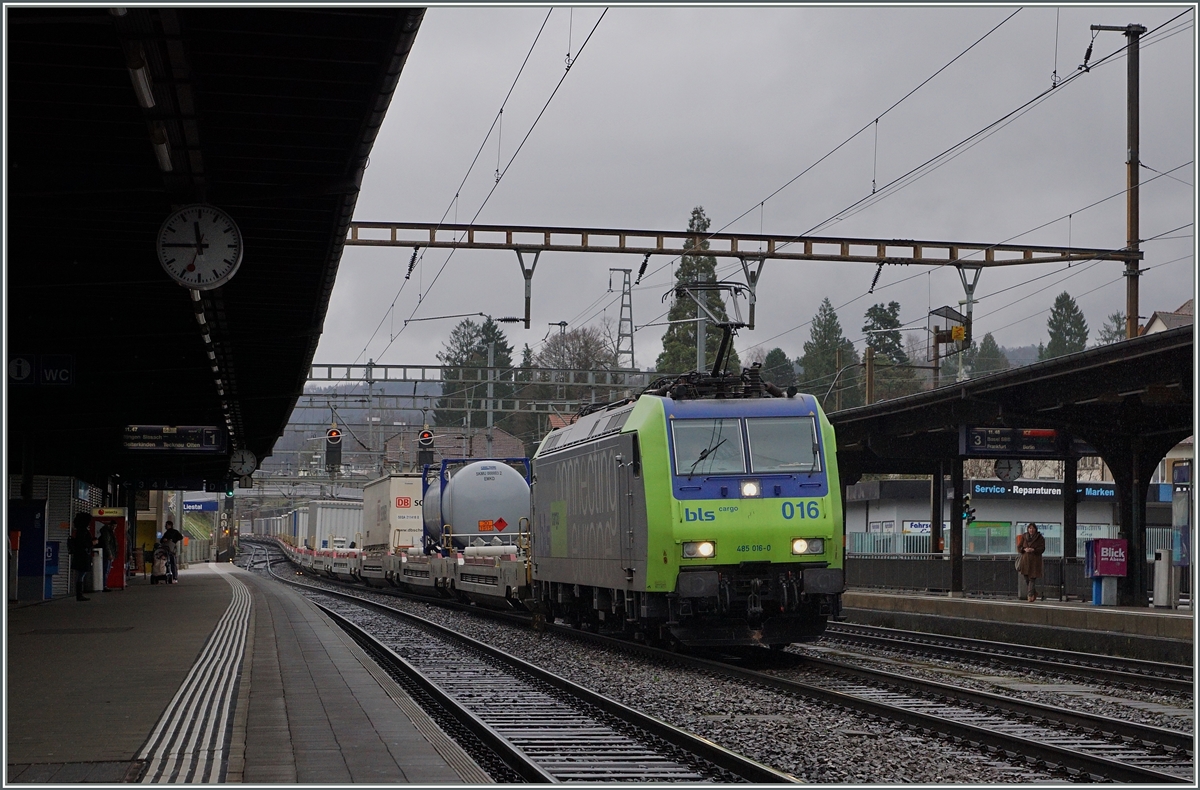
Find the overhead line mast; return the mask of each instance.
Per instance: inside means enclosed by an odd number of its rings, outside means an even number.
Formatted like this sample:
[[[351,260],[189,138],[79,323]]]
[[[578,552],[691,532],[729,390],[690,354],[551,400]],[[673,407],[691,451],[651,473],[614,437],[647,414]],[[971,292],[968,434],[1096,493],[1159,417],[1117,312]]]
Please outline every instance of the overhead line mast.
[[[1139,120],[1140,80],[1140,38],[1148,29],[1138,23],[1125,26],[1092,25],[1090,30],[1122,32],[1128,38],[1127,59],[1127,249],[1134,254],[1127,258],[1125,275],[1127,279],[1126,338],[1130,339],[1138,336],[1139,331],[1140,223],[1139,177],[1140,157],[1140,124]]]

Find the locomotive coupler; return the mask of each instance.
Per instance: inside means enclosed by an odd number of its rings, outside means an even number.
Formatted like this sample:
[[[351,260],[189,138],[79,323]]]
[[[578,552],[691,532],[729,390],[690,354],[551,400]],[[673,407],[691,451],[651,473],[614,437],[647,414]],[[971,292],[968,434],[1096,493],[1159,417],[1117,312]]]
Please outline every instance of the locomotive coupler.
[[[756,578],[751,581],[751,591],[747,597],[747,615],[749,619],[755,621],[761,618],[763,611],[760,594],[761,584],[761,580]]]
[[[732,593],[730,581],[726,578],[722,577],[719,582],[718,599],[718,608],[721,614],[728,614],[731,607],[732,597]]]

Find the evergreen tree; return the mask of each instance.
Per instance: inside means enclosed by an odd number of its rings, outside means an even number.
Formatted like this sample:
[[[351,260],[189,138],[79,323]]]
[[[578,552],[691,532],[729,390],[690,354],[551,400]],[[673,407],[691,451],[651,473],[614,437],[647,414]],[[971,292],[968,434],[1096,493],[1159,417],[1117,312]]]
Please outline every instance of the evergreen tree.
[[[1008,359],[996,343],[991,333],[987,333],[981,340],[974,356],[971,372],[973,376],[999,371],[1006,370],[1010,367]]]
[[[551,399],[553,395],[552,386],[534,381],[538,361],[531,347],[526,343],[523,347],[520,365],[514,373],[515,378],[513,397],[525,401],[541,401]],[[526,455],[531,456],[548,430],[544,415],[529,410],[506,414],[502,427],[524,442]]]
[[[764,380],[775,384],[781,388],[785,388],[796,383],[797,378],[792,361],[781,348],[773,348],[766,355],[763,361],[762,374]]]
[[[1125,340],[1127,331],[1125,314],[1121,311],[1118,311],[1109,315],[1106,322],[1099,331],[1097,339],[1097,346],[1107,345]]]
[[[866,312],[864,317],[866,321],[862,330],[866,336],[866,343],[874,349],[877,361],[881,357],[895,364],[907,364],[909,360],[903,349],[901,334],[899,330],[901,323],[899,319],[900,304],[893,300],[886,307],[881,303],[871,306]]]
[[[921,386],[914,369],[907,366],[911,363],[904,349],[900,330],[901,324],[899,317],[900,307],[898,302],[893,301],[886,305],[880,303],[868,308],[864,316],[865,322],[863,329],[867,345],[874,349],[874,394],[876,401],[912,394],[920,390]]]
[[[490,317],[480,324],[466,318],[455,327],[438,358],[446,368],[442,396],[437,403],[433,420],[437,426],[469,426],[474,429],[486,426],[487,384],[488,344],[494,343],[494,366],[499,370],[493,381],[493,400],[511,398],[513,393],[512,348],[503,332]],[[492,420],[497,423],[506,416],[495,403]],[[471,412],[469,420],[466,412],[451,410],[465,407]]]
[[[841,406],[845,408],[862,404],[862,369],[847,369],[838,377],[839,365],[843,368],[861,363],[858,354],[852,342],[843,336],[839,320],[827,296],[821,304],[811,326],[811,340],[804,342],[804,353],[800,360],[802,368],[800,390],[816,396],[821,401],[829,391],[829,396],[825,401],[828,408],[833,409],[837,401],[837,392],[841,392]]]
[[[1084,350],[1086,348],[1089,331],[1084,315],[1068,292],[1064,291],[1056,298],[1048,320],[1049,342],[1039,352],[1039,360],[1048,359]]]
[[[696,365],[696,323],[691,320],[697,317],[699,308],[691,298],[684,296],[675,300],[668,314],[668,320],[684,322],[670,325],[663,336],[663,350],[656,359],[656,370],[662,373],[681,373],[694,370]],[[716,260],[712,255],[696,254],[685,254],[681,258],[676,274],[676,285],[700,281],[716,282]],[[687,231],[695,235],[684,242],[684,249],[702,251],[709,248],[709,242],[699,237],[710,228],[710,220],[705,216],[703,206],[693,208]],[[706,352],[705,367],[711,369],[724,331],[706,320],[705,344]],[[721,321],[728,321],[725,305],[719,292],[711,291],[700,295],[706,302],[709,311]],[[726,367],[730,372],[741,372],[740,360],[731,346]]]

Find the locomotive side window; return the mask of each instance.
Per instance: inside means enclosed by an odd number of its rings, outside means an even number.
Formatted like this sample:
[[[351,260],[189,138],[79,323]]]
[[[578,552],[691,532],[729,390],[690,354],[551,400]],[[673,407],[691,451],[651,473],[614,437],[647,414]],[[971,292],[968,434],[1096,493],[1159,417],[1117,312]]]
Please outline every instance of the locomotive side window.
[[[740,419],[677,419],[672,422],[675,456],[676,474],[684,476],[722,474],[738,474],[746,471],[741,432]]]
[[[821,471],[820,457],[815,434],[815,423],[812,417],[770,417],[766,418],[750,418],[746,419],[752,468],[752,472],[814,472]]]

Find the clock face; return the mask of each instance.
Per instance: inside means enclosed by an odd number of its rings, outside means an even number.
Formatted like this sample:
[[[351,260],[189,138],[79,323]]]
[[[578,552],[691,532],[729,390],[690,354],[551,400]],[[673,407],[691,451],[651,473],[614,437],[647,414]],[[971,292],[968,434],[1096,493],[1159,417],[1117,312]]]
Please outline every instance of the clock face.
[[[1013,482],[1020,478],[1023,472],[1022,464],[1020,460],[1000,459],[995,462],[995,475],[1001,480],[1007,482]]]
[[[242,261],[243,247],[241,233],[233,219],[223,211],[212,206],[197,204],[183,207],[171,214],[161,226],[156,243],[159,260],[165,271],[182,286],[198,290],[208,290],[220,286],[233,277]]]
[[[240,449],[235,451],[231,454],[230,461],[230,468],[233,473],[240,477],[249,475],[253,473],[257,467],[257,460],[255,455],[250,450]]]

